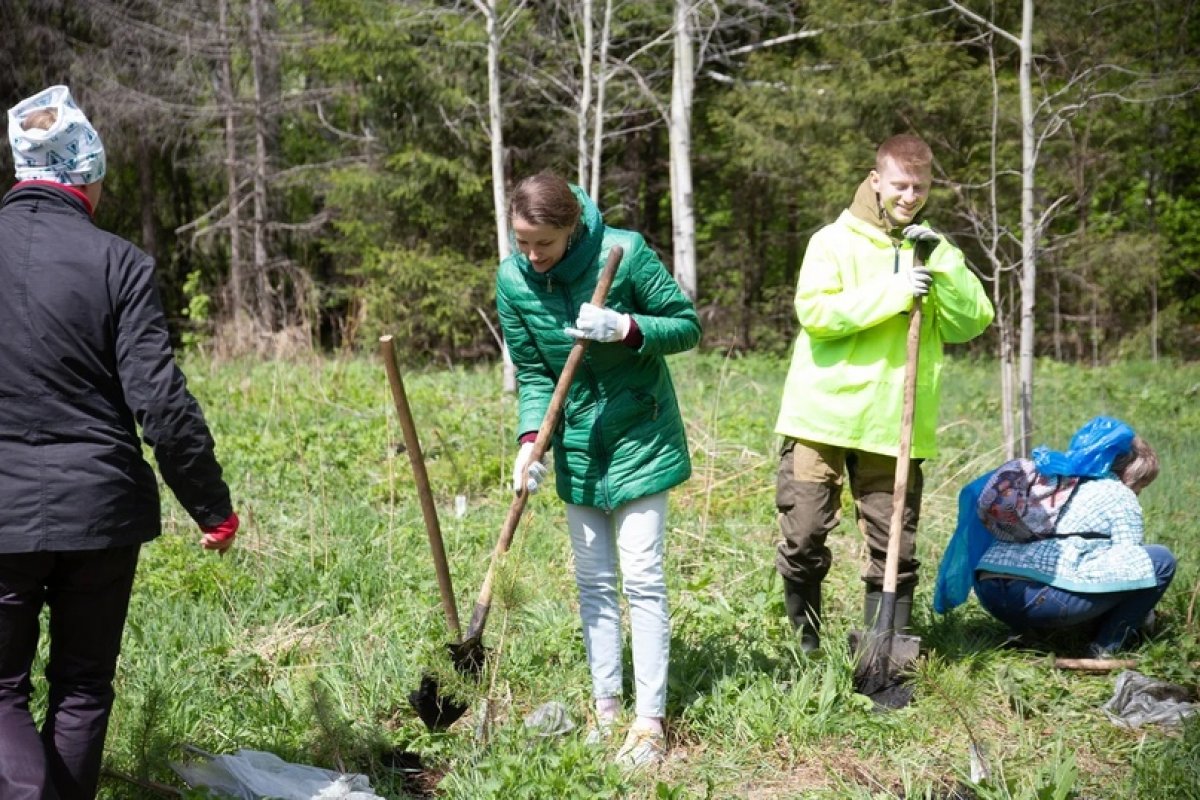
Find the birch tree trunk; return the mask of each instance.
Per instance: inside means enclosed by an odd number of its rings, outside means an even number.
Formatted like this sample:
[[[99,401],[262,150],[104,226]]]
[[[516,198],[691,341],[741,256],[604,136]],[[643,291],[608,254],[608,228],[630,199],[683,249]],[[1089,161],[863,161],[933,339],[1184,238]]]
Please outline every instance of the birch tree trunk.
[[[498,256],[501,262],[510,255],[504,163],[504,145],[501,94],[500,57],[501,33],[496,0],[475,0],[475,5],[485,17],[488,44],[487,55],[489,130],[494,210],[497,236]],[[503,360],[503,391],[509,393],[516,392],[515,368],[507,347],[504,343],[501,348]]]
[[[581,87],[576,114],[577,120],[577,185],[583,187],[588,186],[590,149],[588,145],[588,117],[592,102],[592,70],[594,46],[593,0],[582,0],[581,10],[583,33],[583,42],[580,53],[581,75]]]
[[[589,195],[598,203],[601,175],[602,142],[604,131],[605,98],[609,71],[607,65],[613,7],[612,0],[606,0],[600,40],[600,49],[596,69],[596,97],[593,115],[593,131],[590,181],[588,185]]]
[[[691,9],[688,0],[676,0],[675,9],[673,75],[669,129],[671,190],[672,200],[674,266],[675,277],[686,296],[695,301],[697,289],[693,187],[690,154],[691,135],[690,126],[694,80],[694,59],[691,29]]]
[[[1019,38],[962,5],[958,0],[948,0],[949,6],[1017,46],[1020,54],[1019,76],[1022,141],[1022,165],[1021,216],[1020,333],[1018,352],[1017,387],[1019,411],[1019,455],[1029,457],[1032,446],[1033,420],[1034,316],[1038,227],[1034,214],[1035,171],[1037,158],[1032,87],[1033,0],[1023,0],[1022,29]],[[1001,328],[1002,383],[1004,382],[1005,330]],[[993,158],[993,184],[997,173]],[[994,110],[999,101],[993,96]],[[993,191],[993,214],[995,207],[995,196]],[[998,320],[1002,310],[997,306]],[[997,281],[1001,273],[997,269]],[[1010,418],[1006,412],[1005,421]]]
[[[1012,319],[1004,290],[1006,270],[999,257],[1001,237],[998,192],[998,154],[1000,102],[994,43],[994,36],[989,35],[988,56],[992,95],[989,147],[990,180],[989,185],[989,235],[988,256],[994,271],[993,290],[993,306],[995,310],[995,323],[999,331],[999,361],[1001,392],[1001,420],[1005,460],[1016,458],[1014,393],[1014,356]]]
[[[1022,243],[1021,316],[1019,362],[1019,379],[1021,419],[1020,431],[1021,455],[1028,458],[1032,448],[1033,426],[1033,394],[1035,333],[1034,314],[1037,266],[1037,248],[1038,232],[1034,217],[1034,183],[1036,159],[1031,70],[1032,70],[1033,0],[1023,0],[1019,74],[1022,139],[1022,177],[1021,210]]]
[[[487,32],[489,130],[494,209],[496,226],[498,254],[501,261],[511,253],[508,231],[506,190],[505,184],[503,124],[501,96],[500,55],[501,37],[496,0],[476,1],[477,5],[485,15]]]

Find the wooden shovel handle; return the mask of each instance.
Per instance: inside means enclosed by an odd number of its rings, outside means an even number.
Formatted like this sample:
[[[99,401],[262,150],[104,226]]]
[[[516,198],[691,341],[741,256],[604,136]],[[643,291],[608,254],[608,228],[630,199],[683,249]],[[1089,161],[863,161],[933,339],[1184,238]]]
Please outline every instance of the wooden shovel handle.
[[[496,568],[499,560],[509,549],[522,513],[528,500],[528,491],[523,487],[516,494],[507,514],[469,624],[467,635],[468,642],[480,636],[489,614]],[[558,379],[549,405],[537,434],[530,461],[540,460],[544,454],[556,426],[576,371],[591,340],[577,339],[574,343]],[[612,246],[591,299],[592,305],[603,306],[623,255],[622,247]]]
[[[895,594],[897,586],[898,565],[906,500],[914,422],[915,398],[919,360],[920,330],[922,314],[922,297],[914,296],[908,328],[900,439],[894,482],[892,515],[890,520],[883,588],[885,594]],[[919,245],[914,250],[914,267],[923,266]]]
[[[1058,669],[1092,672],[1107,672],[1119,669],[1135,669],[1138,665],[1138,661],[1134,659],[1105,659],[1083,658],[1067,658],[1061,657],[1054,659],[1054,667]]]
[[[444,548],[444,544],[430,483],[413,417],[396,360],[392,335],[384,335],[378,339],[394,403],[403,433],[407,453],[411,463],[435,568],[442,604],[448,627],[455,641],[461,641],[461,630],[452,583]]]
[[[1054,667],[1061,670],[1070,670],[1092,672],[1108,672],[1118,670],[1137,669],[1140,663],[1138,659],[1128,658],[1108,658],[1104,659],[1086,658],[1076,658],[1056,657],[1053,662]],[[1194,661],[1189,663],[1190,669],[1200,669],[1200,662]]]

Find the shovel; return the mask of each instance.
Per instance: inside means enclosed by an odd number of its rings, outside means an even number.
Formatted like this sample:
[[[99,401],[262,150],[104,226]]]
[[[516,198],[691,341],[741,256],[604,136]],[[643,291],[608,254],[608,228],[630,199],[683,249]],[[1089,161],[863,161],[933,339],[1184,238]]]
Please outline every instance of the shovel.
[[[484,663],[484,629],[492,604],[492,588],[500,558],[508,553],[530,493],[523,487],[514,497],[492,553],[492,558],[467,629],[467,638],[446,645],[457,668],[478,674]],[[530,462],[542,460],[563,408],[568,390],[589,343],[588,339],[576,339],[566,360],[538,432]],[[437,681],[430,675],[424,675],[419,690],[409,694],[408,700],[427,727],[434,730],[447,726],[461,716],[463,707],[452,700],[440,697]],[[614,246],[610,251],[592,297],[592,306],[603,306],[623,255],[622,248]]]
[[[478,675],[483,664],[463,661],[456,657],[456,648],[461,638],[461,630],[452,583],[432,491],[413,417],[396,359],[391,334],[380,337],[380,346],[396,411],[399,418],[407,452],[412,467],[434,565],[447,626],[454,641],[449,647],[455,668],[463,674]],[[438,696],[436,677],[426,673],[422,678],[420,688],[409,694],[409,701],[430,730],[440,730],[448,727],[465,713],[466,705]]]
[[[911,688],[904,685],[905,673],[919,655],[920,637],[897,633],[894,628],[898,566],[910,462],[921,321],[921,297],[914,297],[908,328],[904,391],[899,452],[897,457],[883,588],[879,610],[872,629],[864,634],[851,633],[851,639],[858,642],[854,683],[856,691],[872,698],[880,707],[901,708],[911,700]],[[919,246],[914,259],[914,266],[922,266]]]
[[[499,560],[508,551],[529,496],[524,484],[514,498],[503,524],[489,567],[472,613],[466,637],[455,649],[455,658],[483,660],[482,635],[490,610],[494,580]],[[556,384],[550,403],[537,434],[529,463],[533,463],[543,457],[557,423],[575,373],[590,343],[588,339],[577,339],[573,345]],[[623,255],[622,247],[612,246],[590,302],[597,306],[604,306],[610,288]]]

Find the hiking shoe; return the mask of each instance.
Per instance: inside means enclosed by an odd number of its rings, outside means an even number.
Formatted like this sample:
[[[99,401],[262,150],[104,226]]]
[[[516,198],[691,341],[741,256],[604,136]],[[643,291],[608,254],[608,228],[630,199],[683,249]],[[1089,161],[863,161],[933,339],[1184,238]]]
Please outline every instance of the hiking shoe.
[[[660,763],[665,759],[665,737],[663,733],[656,731],[642,728],[635,726],[629,730],[624,743],[615,758],[615,763],[626,768],[635,769]]]

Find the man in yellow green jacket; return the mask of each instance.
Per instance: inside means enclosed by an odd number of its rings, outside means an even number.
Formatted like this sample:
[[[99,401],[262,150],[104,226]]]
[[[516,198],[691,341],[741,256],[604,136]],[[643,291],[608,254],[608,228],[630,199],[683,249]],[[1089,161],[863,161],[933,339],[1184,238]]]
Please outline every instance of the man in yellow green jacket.
[[[961,251],[924,224],[914,224],[931,190],[932,152],[916,135],[897,135],[885,141],[877,150],[875,167],[858,188],[850,208],[811,237],[799,275],[795,305],[800,325],[775,431],[784,437],[777,480],[777,498],[782,537],[777,549],[776,566],[784,580],[786,609],[806,652],[819,647],[821,585],[832,560],[825,540],[840,518],[843,473],[848,475],[860,529],[867,540],[871,558],[861,574],[866,586],[864,614],[870,625],[880,601],[900,428],[908,319],[914,296],[924,297],[910,476],[899,565],[895,628],[903,631],[908,625],[919,564],[914,547],[922,490],[921,460],[934,456],[943,343],[967,342],[984,331],[995,313],[978,278],[966,266]],[[926,254],[924,267],[913,267],[914,247]]]

